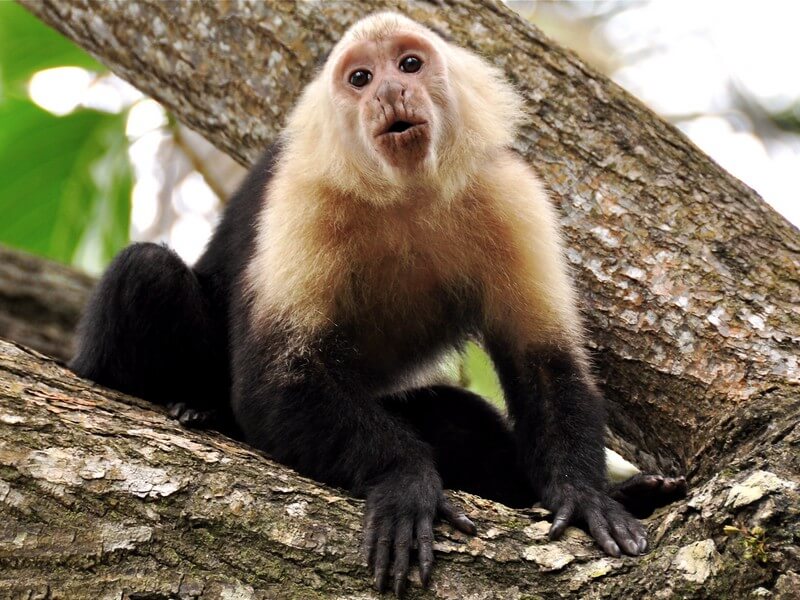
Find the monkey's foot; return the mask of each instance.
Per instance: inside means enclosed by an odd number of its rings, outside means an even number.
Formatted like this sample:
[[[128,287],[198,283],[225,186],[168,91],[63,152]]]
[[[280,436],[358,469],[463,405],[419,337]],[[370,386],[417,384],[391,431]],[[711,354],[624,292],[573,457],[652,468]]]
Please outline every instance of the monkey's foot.
[[[166,404],[170,416],[180,422],[180,424],[188,428],[203,428],[209,426],[215,419],[216,415],[216,411],[212,410],[199,410],[191,407],[185,403],[179,402]]]
[[[638,518],[644,518],[650,516],[656,509],[669,504],[685,497],[687,493],[687,484],[684,477],[665,477],[661,475],[640,473],[610,488],[609,495],[620,503],[632,514]]]

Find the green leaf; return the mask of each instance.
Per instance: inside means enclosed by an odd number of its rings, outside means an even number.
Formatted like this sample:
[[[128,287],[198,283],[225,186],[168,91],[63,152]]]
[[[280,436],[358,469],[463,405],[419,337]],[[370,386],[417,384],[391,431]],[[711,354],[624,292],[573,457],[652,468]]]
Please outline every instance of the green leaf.
[[[0,241],[59,261],[76,264],[94,272],[127,242],[130,213],[131,175],[124,132],[124,114],[112,115],[82,109],[64,117],[56,117],[27,101],[7,100],[0,105]]]
[[[503,392],[498,377],[488,354],[477,344],[470,342],[466,347],[463,353],[463,361],[462,366],[463,378],[469,390],[488,399],[494,404],[502,409],[505,405]]]
[[[62,66],[78,66],[97,72],[103,72],[108,70],[92,58],[83,50],[55,30],[50,28],[18,4],[5,0],[0,0],[0,92],[7,97],[22,98],[25,93],[25,87],[31,76],[39,70]]]

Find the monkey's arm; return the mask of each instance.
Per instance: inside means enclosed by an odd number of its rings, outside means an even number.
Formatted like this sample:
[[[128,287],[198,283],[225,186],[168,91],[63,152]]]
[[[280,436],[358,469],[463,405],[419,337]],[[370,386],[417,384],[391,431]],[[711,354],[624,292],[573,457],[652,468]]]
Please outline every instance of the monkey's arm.
[[[413,541],[417,541],[421,579],[427,585],[433,562],[433,522],[437,515],[467,533],[474,533],[474,524],[444,498],[441,481],[428,445],[416,437],[403,421],[383,410],[378,401],[362,391],[360,379],[342,369],[337,348],[305,344],[296,346],[284,335],[264,337],[246,331],[234,344],[233,405],[237,420],[248,442],[269,453],[276,459],[319,481],[348,489],[357,495],[367,497],[364,548],[378,588],[383,591],[388,583],[390,558],[393,554],[393,587],[400,594],[406,584]]]
[[[621,547],[627,554],[636,555],[646,551],[646,535],[641,525],[607,494],[605,478],[604,441],[605,416],[602,398],[586,372],[579,354],[554,347],[529,347],[525,352],[515,353],[509,345],[495,338],[488,345],[500,372],[515,430],[520,458],[544,505],[555,513],[550,538],[558,538],[570,523],[583,524],[607,554],[619,556]]]
[[[604,448],[605,410],[603,400],[592,379],[582,349],[582,328],[559,237],[557,219],[544,191],[533,173],[518,159],[498,163],[495,181],[507,183],[494,189],[493,198],[498,207],[495,218],[506,238],[499,238],[506,255],[498,273],[484,279],[487,323],[485,330],[487,345],[500,374],[515,429],[520,457],[545,506],[556,512],[550,536],[558,537],[570,522],[583,522],[606,552],[618,556],[621,548],[629,554],[639,554],[647,547],[644,531],[640,524],[606,494]]]

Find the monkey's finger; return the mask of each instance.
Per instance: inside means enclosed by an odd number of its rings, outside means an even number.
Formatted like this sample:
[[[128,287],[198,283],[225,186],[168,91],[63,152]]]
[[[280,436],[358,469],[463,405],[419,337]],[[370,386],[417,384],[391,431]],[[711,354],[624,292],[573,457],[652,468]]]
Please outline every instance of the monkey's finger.
[[[648,548],[647,536],[643,526],[638,521],[628,522],[628,528],[630,532],[637,544],[639,554],[645,554]]]
[[[625,512],[623,515],[625,519],[625,523],[627,528],[637,545],[638,554],[644,554],[647,549],[647,533],[641,522]]]
[[[610,534],[608,525],[604,516],[598,510],[591,510],[586,516],[586,521],[591,535],[605,552],[610,555],[618,558],[621,554],[619,547]]]
[[[449,523],[458,530],[468,535],[474,535],[478,532],[475,524],[465,515],[463,511],[458,508],[447,499],[443,497],[439,502],[437,509],[439,518]]]
[[[374,584],[376,589],[381,592],[385,591],[388,581],[389,568],[392,534],[392,527],[391,522],[385,519],[381,519],[378,528],[375,553],[374,566]]]
[[[427,587],[430,581],[433,563],[433,519],[429,516],[423,516],[417,519],[416,528],[416,534],[418,545],[418,552],[420,576],[423,586]]]
[[[629,529],[627,521],[629,520],[626,515],[622,514],[621,512],[616,514],[612,513],[607,518],[607,523],[609,524],[612,535],[617,544],[628,554],[634,556],[640,554],[638,540],[634,538]]]
[[[373,569],[375,551],[377,538],[377,531],[375,525],[375,512],[369,509],[365,518],[365,524],[363,536],[362,549],[363,555],[369,568]]]
[[[558,510],[555,515],[553,522],[549,531],[549,539],[554,540],[559,539],[572,521],[574,510],[574,503],[571,499],[567,499]]]
[[[413,522],[409,519],[404,519],[398,525],[395,533],[394,550],[394,562],[393,566],[394,580],[394,592],[397,597],[400,598],[405,590],[409,569],[411,548],[413,537]]]

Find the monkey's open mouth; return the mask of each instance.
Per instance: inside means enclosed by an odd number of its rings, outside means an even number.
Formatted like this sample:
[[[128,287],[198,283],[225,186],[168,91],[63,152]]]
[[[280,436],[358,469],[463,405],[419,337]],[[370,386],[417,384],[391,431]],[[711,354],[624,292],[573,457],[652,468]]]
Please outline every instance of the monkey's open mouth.
[[[418,123],[414,123],[409,121],[403,120],[396,120],[389,125],[380,135],[393,134],[401,134],[413,128],[424,124],[424,122]]]
[[[413,127],[413,124],[409,122],[400,120],[395,122],[389,127],[388,132],[393,133],[401,133]]]

